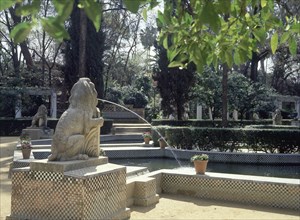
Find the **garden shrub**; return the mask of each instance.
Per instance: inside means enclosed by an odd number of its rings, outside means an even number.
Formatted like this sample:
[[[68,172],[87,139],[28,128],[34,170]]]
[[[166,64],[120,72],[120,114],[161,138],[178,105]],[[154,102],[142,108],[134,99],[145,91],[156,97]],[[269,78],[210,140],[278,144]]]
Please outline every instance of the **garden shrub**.
[[[202,127],[222,127],[222,121],[220,120],[213,120],[215,121],[209,120],[192,120],[194,119],[188,120],[181,120],[183,121],[175,120],[159,119],[155,119],[150,123],[154,126],[163,126],[161,125],[170,126],[175,126],[179,127],[183,126]],[[229,120],[228,123],[228,127],[244,127],[250,125],[260,126],[264,125],[269,126],[267,125],[272,125],[273,122],[272,119],[265,119],[263,120],[253,120],[233,121]],[[285,125],[289,125],[291,124],[291,120],[282,120],[282,124]]]
[[[277,152],[282,153],[300,153],[300,129],[264,129],[242,128],[224,128],[180,127],[158,126],[156,128],[167,137],[167,140],[170,145],[182,149],[195,149],[211,151],[212,150],[216,150],[226,152],[231,152],[236,151],[242,148],[247,148],[256,152],[259,151],[263,151],[267,153],[273,153]],[[154,142],[157,137],[153,136]]]

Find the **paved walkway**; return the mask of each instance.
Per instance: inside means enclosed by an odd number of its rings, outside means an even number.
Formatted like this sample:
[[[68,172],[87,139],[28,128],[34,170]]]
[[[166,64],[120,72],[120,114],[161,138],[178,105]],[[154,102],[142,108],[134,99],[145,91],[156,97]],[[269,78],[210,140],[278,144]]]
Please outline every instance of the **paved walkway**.
[[[135,206],[131,207],[131,219],[137,220],[140,219],[149,219],[153,220],[158,219],[192,219],[190,220],[199,219],[261,219],[284,220],[300,220],[299,212],[274,208],[261,208],[256,206],[244,205],[234,203],[205,200],[183,196],[171,195],[162,194],[158,204],[148,207],[137,207]],[[19,137],[0,137],[0,177],[1,183],[0,187],[1,191],[0,198],[0,219],[4,220],[6,216],[10,214],[11,200],[11,181],[8,177],[9,165],[12,161],[13,154],[18,138]]]

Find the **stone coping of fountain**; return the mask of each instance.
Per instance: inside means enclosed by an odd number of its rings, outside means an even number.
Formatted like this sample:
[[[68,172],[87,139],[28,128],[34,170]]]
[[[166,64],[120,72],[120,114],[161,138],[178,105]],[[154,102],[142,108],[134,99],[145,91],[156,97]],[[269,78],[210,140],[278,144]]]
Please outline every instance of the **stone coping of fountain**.
[[[125,166],[109,163],[105,163],[107,164],[102,164],[101,166],[97,165],[98,166],[89,166],[84,168],[73,170],[68,171],[64,173],[65,176],[72,177],[80,179],[87,179],[93,177],[99,176],[99,173],[101,173],[101,175],[109,174],[109,173],[121,170],[125,168]]]
[[[300,154],[275,154],[257,153],[235,152],[231,153],[227,152],[213,152],[211,151],[207,152],[203,151],[187,150],[170,149],[170,148],[161,149],[157,147],[149,146],[143,145],[145,146],[121,147],[105,147],[101,148],[105,151],[107,157],[116,159],[129,158],[151,158],[160,157],[175,158],[174,153],[179,160],[189,160],[194,154],[205,153],[209,155],[211,162],[223,162],[236,163],[259,164],[272,164],[285,165],[289,164],[294,165],[300,165]],[[34,152],[42,154],[45,153],[49,155],[50,149],[50,144],[47,148],[42,148],[36,149],[34,146],[30,159],[22,159],[22,155],[20,150],[15,150],[14,155],[13,162],[18,164],[21,166],[13,166],[16,167],[24,167],[20,164],[25,163],[28,167],[28,163],[34,160],[33,154]]]
[[[185,176],[195,176],[201,178],[211,178],[220,179],[237,180],[246,181],[257,182],[270,183],[275,184],[273,183],[287,184],[291,184],[298,185],[300,188],[300,179],[284,178],[273,177],[259,176],[247,175],[233,174],[221,173],[209,172],[205,172],[205,175],[197,174],[195,174],[195,172],[194,168],[187,168],[183,167],[185,168],[171,169],[164,169],[156,171],[151,172],[144,175],[151,177],[154,176],[159,173],[180,175]]]
[[[300,191],[300,179],[269,177],[246,175],[206,172],[205,175],[195,174],[194,168],[180,168],[176,169],[164,169],[155,171],[139,176],[127,180],[127,187],[129,190],[127,197],[128,202],[132,196],[134,199],[134,190],[129,187],[137,182],[144,180],[146,181],[152,177],[156,179],[156,193],[161,194],[169,194],[186,195],[194,197],[198,197],[203,199],[222,200],[248,204],[260,205],[274,207],[289,209],[300,210],[300,199],[299,195]]]
[[[90,158],[87,160],[66,161],[48,161],[48,159],[36,160],[32,160],[29,165],[30,165],[30,169],[33,171],[37,171],[54,172],[63,173],[67,171],[69,171],[81,169],[87,167],[91,167],[108,163],[108,158],[106,157],[99,157],[97,158]]]

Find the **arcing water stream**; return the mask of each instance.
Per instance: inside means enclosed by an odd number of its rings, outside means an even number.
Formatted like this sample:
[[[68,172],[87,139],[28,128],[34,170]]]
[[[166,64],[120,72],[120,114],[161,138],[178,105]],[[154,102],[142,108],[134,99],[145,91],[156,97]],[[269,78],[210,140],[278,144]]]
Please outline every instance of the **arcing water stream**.
[[[170,147],[171,152],[173,155],[175,160],[176,160],[180,167],[182,167],[181,163],[178,159],[177,156],[170,145],[168,143],[166,140],[157,129],[156,129],[145,119],[139,115],[135,112],[119,104],[106,100],[102,99],[97,99],[102,102],[111,104],[122,108],[125,109],[125,110],[130,112],[139,118],[151,127],[152,131],[153,130],[166,142],[168,147]]]

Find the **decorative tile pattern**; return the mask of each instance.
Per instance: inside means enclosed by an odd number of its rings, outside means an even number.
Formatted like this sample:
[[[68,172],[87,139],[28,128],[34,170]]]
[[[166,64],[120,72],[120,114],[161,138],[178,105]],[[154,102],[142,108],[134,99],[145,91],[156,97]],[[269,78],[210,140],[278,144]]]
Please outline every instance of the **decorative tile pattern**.
[[[155,178],[151,178],[147,177],[149,178],[144,178],[140,180],[137,180],[135,183],[134,197],[137,198],[146,198],[150,197],[155,196],[156,192],[156,180]]]
[[[163,174],[161,185],[163,194],[164,193],[182,194],[202,198],[230,201],[267,206],[300,210],[300,189],[299,184],[286,184],[262,182],[247,180],[241,180],[218,178],[212,178],[205,176],[187,175]]]
[[[115,169],[110,172],[99,173],[99,175],[95,175],[85,178],[79,178],[67,176],[61,173],[49,172],[43,171],[17,170],[13,173],[12,180],[12,206],[11,218],[32,219],[100,219],[115,218],[115,216],[120,216],[129,215],[126,211],[126,171],[124,166],[122,169]]]

